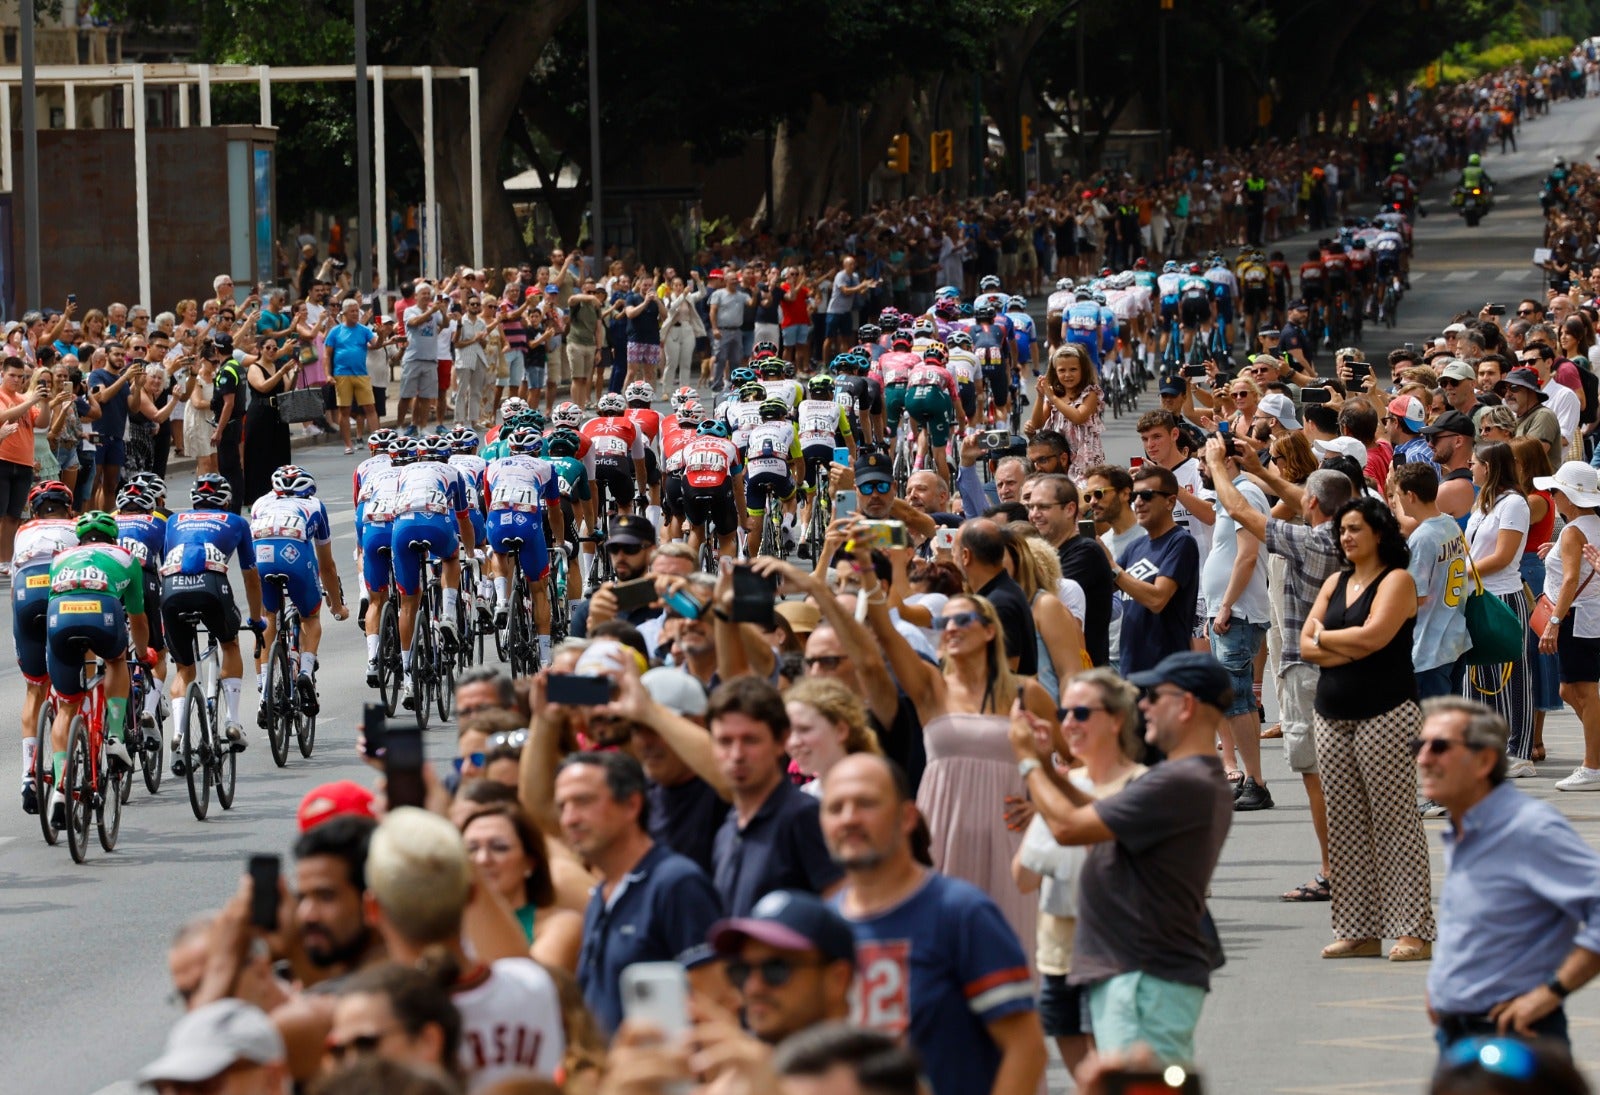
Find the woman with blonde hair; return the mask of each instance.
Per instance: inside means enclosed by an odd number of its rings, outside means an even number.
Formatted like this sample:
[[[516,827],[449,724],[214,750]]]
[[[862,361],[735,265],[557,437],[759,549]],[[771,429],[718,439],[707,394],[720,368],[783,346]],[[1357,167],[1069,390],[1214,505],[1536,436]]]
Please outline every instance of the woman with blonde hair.
[[[1011,522],[1005,527],[1012,536],[1007,546],[1008,568],[1030,604],[1035,629],[1037,653],[1037,681],[1053,697],[1059,698],[1073,675],[1088,667],[1081,623],[1066,606],[1059,594],[1062,578],[1058,553],[1027,522]]]
[[[1515,435],[1516,416],[1510,407],[1501,405],[1487,408],[1478,422],[1479,440],[1483,442],[1510,442]]]
[[[814,796],[821,797],[823,776],[841,759],[855,753],[883,754],[878,740],[868,725],[866,709],[862,699],[834,679],[806,676],[783,693],[791,725],[786,741],[786,751],[799,771],[812,778],[801,789]]]
[[[1039,378],[1034,409],[1023,433],[1030,436],[1042,429],[1054,430],[1067,438],[1070,446],[1070,462],[1068,473],[1076,482],[1082,482],[1084,469],[1104,463],[1103,432],[1103,395],[1098,374],[1084,346],[1069,342],[1056,347],[1051,353],[1047,368]]]

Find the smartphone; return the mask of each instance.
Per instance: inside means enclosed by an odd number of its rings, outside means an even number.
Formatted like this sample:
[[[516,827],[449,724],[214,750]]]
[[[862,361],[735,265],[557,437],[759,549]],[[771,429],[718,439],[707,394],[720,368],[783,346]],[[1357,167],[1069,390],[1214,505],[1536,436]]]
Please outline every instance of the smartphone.
[[[1205,365],[1201,364],[1189,364],[1182,367],[1181,372],[1181,376],[1193,378],[1203,377],[1207,375],[1207,370]]]
[[[1408,353],[1415,353],[1415,345],[1410,342],[1405,342],[1403,346],[1404,351]]]
[[[1346,362],[1351,370],[1353,376],[1358,377],[1363,377],[1371,374],[1371,365],[1366,362],[1356,361]]]
[[[936,529],[932,539],[932,545],[936,551],[953,551],[958,537],[958,530],[954,528],[942,527]]]
[[[1302,403],[1307,404],[1331,402],[1332,394],[1330,389],[1323,387],[1308,387],[1301,390]]]
[[[732,575],[733,588],[732,621],[739,623],[752,623],[767,628],[773,627],[773,610],[776,598],[776,584],[774,580],[753,571],[748,564],[735,564]]]
[[[853,490],[841,490],[834,495],[833,502],[833,512],[836,519],[857,514],[858,504],[857,492]]]
[[[866,521],[860,527],[855,537],[858,541],[877,550],[908,547],[909,543],[908,532],[903,522],[891,520],[884,521]]]
[[[997,449],[1007,447],[1011,441],[1011,433],[1007,430],[989,430],[982,435],[982,446],[988,449]]]
[[[648,606],[657,600],[655,577],[651,574],[634,580],[615,584],[612,591],[616,599],[618,613],[626,613]]]
[[[846,447],[836,447],[834,450],[834,463],[844,467],[850,467],[850,450]]]
[[[679,589],[666,593],[662,599],[664,605],[677,616],[689,619],[699,619],[704,613],[706,607],[684,590]]]
[[[1171,1067],[1162,1072],[1117,1070],[1102,1074],[1101,1081],[1106,1095],[1201,1095],[1202,1089],[1199,1076],[1177,1067]]]
[[[1130,458],[1129,465],[1131,470],[1138,470],[1144,465],[1145,461],[1143,457],[1135,456]]]
[[[1079,535],[1091,540],[1096,539],[1098,535],[1094,519],[1082,519],[1078,521],[1078,531]]]
[[[386,734],[386,713],[382,704],[374,703],[364,703],[362,732],[360,736],[360,752],[365,759],[378,760],[383,759]]]
[[[70,304],[77,304],[77,297],[75,293],[72,293],[67,295],[67,302]]]
[[[676,962],[645,962],[629,965],[622,970],[620,980],[623,1015],[628,1022],[648,1025],[660,1031],[670,1043],[680,1042],[691,1028],[688,1013],[688,980],[684,968]]]
[[[1217,424],[1217,433],[1225,442],[1226,453],[1230,457],[1237,457],[1238,453],[1237,443],[1232,434],[1229,422],[1224,421]]]
[[[424,758],[421,731],[413,725],[392,724],[386,727],[383,759],[386,782],[388,804],[390,808],[405,806],[424,807],[426,795],[422,777]]]
[[[1495,316],[1504,315],[1506,311],[1505,304],[1487,304],[1485,310],[1485,314]]]
[[[612,701],[614,684],[608,677],[551,673],[547,679],[547,698],[550,703],[568,706],[600,706]]]
[[[265,932],[275,932],[278,928],[279,883],[281,866],[280,856],[274,855],[252,855],[248,862],[248,872],[252,880],[252,892],[250,922],[253,927]]]

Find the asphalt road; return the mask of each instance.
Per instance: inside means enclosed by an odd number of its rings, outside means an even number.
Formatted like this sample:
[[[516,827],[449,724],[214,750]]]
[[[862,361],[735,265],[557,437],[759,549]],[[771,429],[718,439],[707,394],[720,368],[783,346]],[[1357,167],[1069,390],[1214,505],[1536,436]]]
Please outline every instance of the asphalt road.
[[[329,624],[319,679],[324,702],[315,757],[275,769],[259,730],[241,759],[235,808],[196,823],[181,788],[169,780],[154,798],[137,788],[114,855],[94,849],[86,866],[73,865],[64,846],[48,848],[16,799],[21,750],[9,746],[0,769],[11,788],[0,802],[0,964],[10,983],[0,998],[0,1089],[90,1092],[124,1078],[157,1053],[178,1008],[171,1002],[163,955],[173,927],[231,895],[250,853],[286,853],[294,835],[293,811],[304,792],[326,779],[366,777],[351,748],[365,688],[363,643],[354,623]],[[1268,743],[1266,767],[1278,809],[1238,818],[1216,879],[1212,906],[1230,957],[1209,998],[1199,1034],[1200,1060],[1214,1092],[1397,1092],[1421,1090],[1433,1058],[1422,1003],[1425,965],[1318,961],[1317,951],[1330,937],[1326,906],[1284,905],[1276,895],[1310,876],[1315,847],[1302,794],[1277,749]],[[1369,356],[1435,335],[1456,311],[1474,311],[1487,301],[1512,302],[1543,284],[1528,261],[1538,236],[1537,185],[1555,153],[1585,159],[1600,142],[1600,103],[1558,104],[1551,117],[1526,126],[1516,156],[1490,155],[1487,166],[1499,183],[1500,207],[1475,230],[1443,211],[1418,224],[1419,254],[1397,332],[1369,332]],[[1550,785],[1576,762],[1580,737],[1575,718],[1554,715],[1545,734],[1552,758],[1523,789],[1558,801],[1591,840],[1600,838],[1600,813],[1584,799],[1556,795]],[[325,486],[337,531],[335,554],[352,590],[350,507],[344,485],[355,460],[328,445],[296,453]],[[1579,1046],[1600,1018],[1600,992],[1578,993],[1570,1009]],[[1131,417],[1107,423],[1107,453],[1121,461],[1137,452]],[[0,710],[17,711],[23,692],[14,663],[0,664]],[[431,755],[449,756],[454,728],[435,726],[426,736]],[[174,498],[184,497],[189,479],[180,473],[171,482]],[[244,722],[253,725],[254,698],[247,686]],[[1052,1091],[1068,1087],[1058,1067],[1052,1070]],[[1436,186],[1427,195],[1435,208],[1445,200]]]

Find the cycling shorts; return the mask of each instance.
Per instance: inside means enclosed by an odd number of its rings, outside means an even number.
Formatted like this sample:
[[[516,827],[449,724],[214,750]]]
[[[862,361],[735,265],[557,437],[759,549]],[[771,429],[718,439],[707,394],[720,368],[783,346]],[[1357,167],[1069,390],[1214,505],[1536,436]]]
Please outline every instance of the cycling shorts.
[[[265,612],[272,615],[280,609],[282,602],[278,584],[269,580],[271,576],[280,575],[287,579],[287,595],[303,619],[312,616],[319,611],[322,599],[319,578],[319,566],[314,547],[302,541],[279,538],[255,540],[256,561],[262,584],[262,601]]]
[[[1357,283],[1364,286],[1372,284],[1376,275],[1376,267],[1371,263],[1358,267],[1351,267],[1352,273]]]
[[[1323,287],[1321,283],[1309,284],[1302,282],[1301,297],[1304,301],[1308,303],[1319,301],[1323,298]]]
[[[968,419],[975,418],[977,409],[977,387],[975,383],[958,383],[958,395],[964,413]]]
[[[636,490],[636,480],[631,466],[626,468],[613,464],[597,463],[595,471],[595,479],[602,488],[611,505],[619,509],[626,509],[632,505]]]
[[[474,543],[480,545],[484,543],[487,537],[485,520],[483,512],[475,506],[471,506],[468,511],[469,521],[474,533]]]
[[[645,453],[646,475],[646,483],[650,486],[657,486],[661,480],[661,473],[656,454],[653,448],[647,448]]]
[[[734,501],[732,482],[725,482],[719,486],[711,488],[699,488],[685,487],[684,504],[687,520],[697,526],[711,522],[718,537],[731,535],[737,527],[737,514]]]
[[[403,595],[414,595],[421,591],[421,549],[410,546],[415,542],[426,545],[431,554],[446,560],[455,558],[459,549],[459,529],[453,516],[430,514],[404,514],[394,522],[391,540],[391,559],[396,584]]]
[[[983,378],[990,395],[990,401],[998,408],[1009,407],[1011,392],[1011,377],[1009,368],[1002,363],[983,366]],[[1094,354],[1095,360],[1098,364],[1098,354]]]
[[[550,562],[545,529],[541,520],[531,513],[511,510],[492,510],[488,516],[488,543],[495,553],[504,555],[516,551],[523,574],[530,583],[543,581],[548,574]],[[515,538],[522,541],[519,549],[506,542]]]
[[[745,487],[746,503],[747,512],[752,516],[758,516],[763,512],[769,493],[781,500],[786,501],[794,495],[796,487],[788,472],[762,472],[747,476]]]
[[[1233,319],[1233,300],[1231,295],[1215,297],[1217,315],[1219,319],[1225,322]]]
[[[49,680],[46,656],[46,617],[50,595],[50,562],[46,561],[17,571],[13,576],[13,640],[22,677],[31,685],[43,685]]]
[[[1378,256],[1376,262],[1376,268],[1379,274],[1391,277],[1399,273],[1400,263],[1398,254],[1391,253]]]
[[[1178,298],[1174,297],[1170,298],[1163,297],[1160,302],[1160,319],[1163,324],[1169,325],[1178,319]]]
[[[145,567],[143,571],[144,599],[149,644],[150,648],[158,653],[164,652],[166,648],[165,630],[163,626],[161,614],[161,578],[155,570]]]
[[[834,461],[834,447],[810,446],[802,450],[805,463],[805,477],[803,486],[807,489],[815,482],[819,473],[825,475]]]
[[[1196,328],[1211,318],[1210,300],[1205,298],[1184,298],[1180,303],[1180,323],[1187,328]]]
[[[953,410],[948,392],[931,386],[912,389],[907,396],[906,409],[915,424],[928,430],[930,443],[941,448],[948,443]]]
[[[884,386],[883,390],[886,424],[891,434],[895,431],[904,412],[904,405],[907,388],[907,383],[901,382]]]
[[[1330,271],[1327,280],[1327,285],[1330,296],[1342,293],[1347,290],[1348,284],[1347,278],[1343,275],[1334,273]]]
[[[124,606],[113,594],[90,591],[74,591],[53,596],[48,603],[46,650],[47,674],[52,687],[63,700],[76,701],[84,695],[84,667],[87,654],[92,654],[108,661],[125,656],[128,644],[127,620]]]
[[[1247,315],[1258,314],[1268,309],[1268,291],[1263,287],[1250,287],[1243,290],[1242,303],[1243,312]]]
[[[681,473],[670,473],[665,478],[662,494],[662,506],[664,515],[668,518],[683,519],[685,515],[684,503],[686,486]]]
[[[195,664],[198,653],[196,625],[183,617],[196,616],[218,643],[225,645],[235,640],[241,625],[241,616],[227,575],[207,572],[202,574],[165,576],[162,581],[162,614],[170,653],[176,665],[187,667]]]
[[[393,522],[369,523],[362,525],[360,543],[363,581],[368,592],[385,590],[391,579],[391,565],[389,551],[392,540]]]

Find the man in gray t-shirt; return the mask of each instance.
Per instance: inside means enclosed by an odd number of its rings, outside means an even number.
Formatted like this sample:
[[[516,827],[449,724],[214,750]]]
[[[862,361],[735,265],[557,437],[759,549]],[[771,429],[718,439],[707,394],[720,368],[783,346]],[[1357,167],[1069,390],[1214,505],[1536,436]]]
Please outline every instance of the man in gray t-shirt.
[[[439,396],[440,337],[445,327],[443,315],[447,301],[442,297],[436,300],[432,286],[422,281],[416,288],[414,304],[405,310],[402,316],[407,342],[403,355],[397,421],[403,425],[414,406],[413,426],[419,432],[433,420],[434,405]]]
[[[715,369],[713,379],[713,392],[721,392],[727,375],[744,363],[743,342],[741,329],[746,309],[752,300],[735,282],[730,285],[723,285],[724,271],[716,269],[709,272],[708,279],[715,287],[709,299],[709,314]]]

